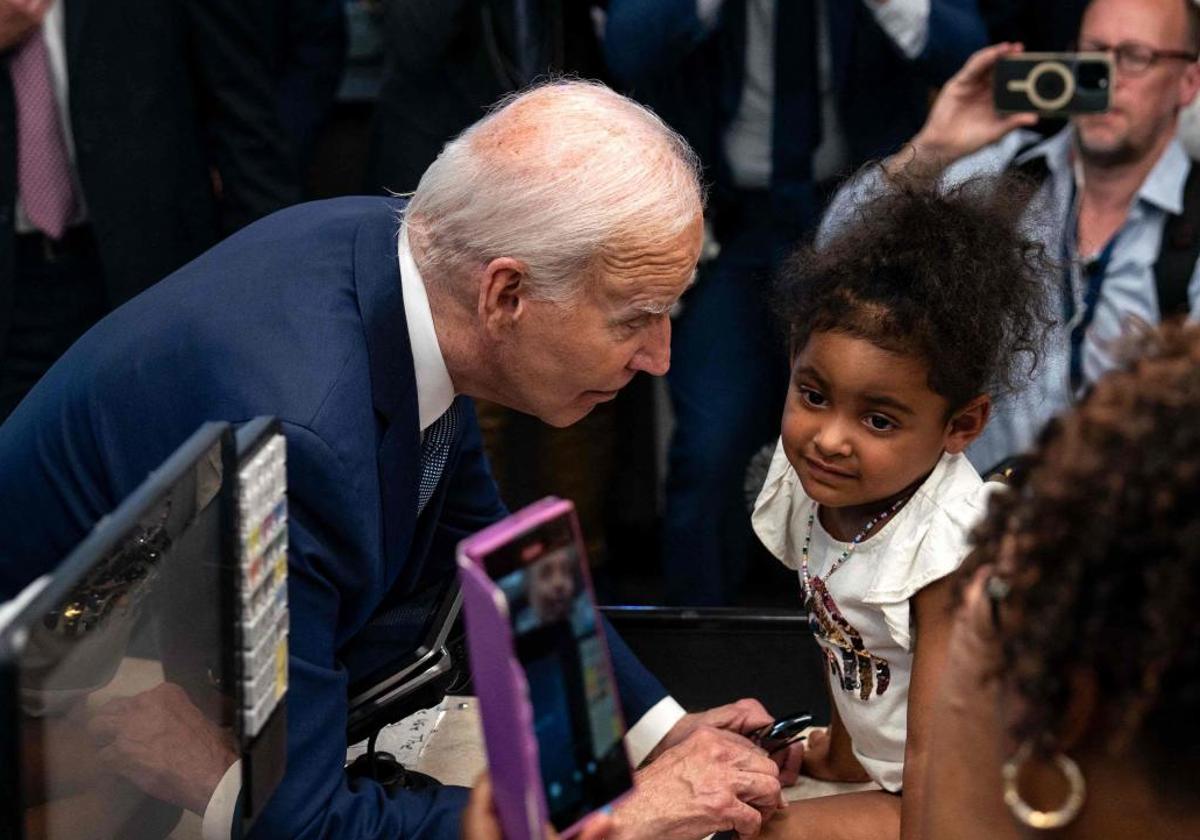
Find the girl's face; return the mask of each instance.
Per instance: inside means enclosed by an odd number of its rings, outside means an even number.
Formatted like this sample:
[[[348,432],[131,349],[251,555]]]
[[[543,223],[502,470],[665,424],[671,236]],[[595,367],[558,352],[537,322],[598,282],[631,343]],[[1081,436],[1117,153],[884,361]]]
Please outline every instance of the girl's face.
[[[866,340],[837,332],[815,332],[793,360],[792,379],[781,425],[784,449],[807,494],[820,504],[832,508],[863,505],[891,498],[931,471],[944,451],[959,452],[981,431],[987,415],[986,396],[977,428],[964,434],[963,419],[979,399],[947,421],[948,401],[929,388],[927,365],[917,357],[887,351]]]

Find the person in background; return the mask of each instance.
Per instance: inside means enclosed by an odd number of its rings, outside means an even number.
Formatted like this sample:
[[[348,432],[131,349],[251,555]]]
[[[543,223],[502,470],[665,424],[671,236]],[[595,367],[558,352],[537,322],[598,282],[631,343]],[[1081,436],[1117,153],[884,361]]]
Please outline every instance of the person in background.
[[[1180,140],[1192,161],[1200,160],[1200,97],[1198,97],[1181,111],[1178,132]]]
[[[1053,279],[1051,292],[1059,301],[1056,326],[1039,372],[1026,389],[997,404],[992,422],[967,454],[984,473],[1028,449],[1047,420],[1065,409],[1114,364],[1113,348],[1129,328],[1200,311],[1200,235],[1193,220],[1200,211],[1200,178],[1177,137],[1178,114],[1200,92],[1200,8],[1189,0],[1091,0],[1077,36],[1080,49],[1110,53],[1115,60],[1115,80],[1109,112],[1073,117],[1067,126],[1047,140],[1027,130],[1037,120],[1033,114],[999,115],[992,104],[992,73],[997,60],[1020,51],[1020,45],[1002,44],[980,51],[942,91],[921,131],[886,164],[890,170],[908,169],[950,182],[982,173],[1016,169],[1040,185],[1029,203],[1027,219],[1051,255],[1060,259],[1064,270]],[[855,214],[858,203],[887,179],[876,169],[845,188],[832,203],[824,225],[830,231]]]
[[[329,115],[342,74],[347,51],[347,33],[345,15],[345,0],[276,0],[271,22],[273,31],[274,61],[279,116],[284,134],[291,146],[296,168],[302,178],[311,164],[314,147],[319,133]]]
[[[593,1],[575,0],[384,0],[385,65],[368,155],[367,192],[412,192],[424,171],[450,139],[481,117],[491,104],[545,76],[565,73],[584,78],[602,79],[603,66],[592,18]]]
[[[7,416],[59,356],[97,319],[247,222],[299,200],[298,180],[278,120],[265,6],[239,0],[107,0],[0,0],[0,237],[0,420]]]
[[[815,224],[826,196],[840,178],[866,159],[893,152],[925,116],[930,90],[954,73],[970,53],[986,43],[983,22],[971,0],[609,0],[603,52],[614,79],[652,107],[693,143],[713,185],[709,221],[719,251],[683,302],[673,347],[674,364],[668,380],[676,423],[669,456],[662,556],[667,600],[673,604],[722,605],[736,598],[752,541],[743,495],[743,478],[750,456],[769,442],[783,402],[788,363],[768,324],[767,287],[780,261]]]
[[[1048,3],[1037,0],[979,0],[979,7],[986,23],[989,43],[1020,42],[1030,51],[1062,51],[1072,49],[1088,0],[1058,0]]]
[[[974,537],[975,549],[961,571],[965,592],[950,639],[946,679],[934,700],[935,729],[928,785],[939,794],[927,801],[923,836],[932,840],[1012,840],[1045,836],[1107,840],[1200,837],[1200,806],[1195,781],[1200,775],[1200,587],[1200,424],[1200,327],[1167,325],[1139,338],[1136,355],[1102,378],[1078,407],[1053,423],[1036,447],[1030,467],[995,499]]]

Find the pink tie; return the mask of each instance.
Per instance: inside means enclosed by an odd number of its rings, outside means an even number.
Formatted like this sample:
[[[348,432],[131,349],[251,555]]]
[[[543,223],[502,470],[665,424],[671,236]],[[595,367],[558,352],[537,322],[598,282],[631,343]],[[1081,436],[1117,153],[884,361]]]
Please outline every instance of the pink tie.
[[[17,115],[18,184],[20,197],[27,216],[37,228],[53,239],[60,239],[77,210],[76,194],[72,185],[70,163],[51,78],[46,43],[39,29],[29,36],[10,59],[9,67],[15,91]]]

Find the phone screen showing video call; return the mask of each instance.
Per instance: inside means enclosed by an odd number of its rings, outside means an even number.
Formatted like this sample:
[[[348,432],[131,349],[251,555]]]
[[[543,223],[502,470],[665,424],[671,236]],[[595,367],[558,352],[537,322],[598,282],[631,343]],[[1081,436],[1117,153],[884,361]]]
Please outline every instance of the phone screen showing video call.
[[[561,831],[622,794],[633,784],[622,739],[624,727],[594,605],[580,565],[581,556],[569,515],[543,525],[487,557],[488,571],[506,597],[516,650],[527,679],[540,758],[540,767],[551,823]]]

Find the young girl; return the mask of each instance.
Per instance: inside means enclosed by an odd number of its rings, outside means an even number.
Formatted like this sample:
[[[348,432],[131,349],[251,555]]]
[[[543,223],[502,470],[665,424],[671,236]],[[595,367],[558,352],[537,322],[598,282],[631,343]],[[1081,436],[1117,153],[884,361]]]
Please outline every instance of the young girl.
[[[792,353],[791,381],[778,446],[753,514],[754,529],[768,549],[799,574],[801,591],[824,660],[833,713],[829,730],[810,735],[801,773],[833,781],[873,781],[884,790],[796,802],[768,830],[789,837],[869,837],[918,836],[919,826],[903,817],[920,812],[931,699],[940,678],[950,620],[949,576],[966,556],[968,532],[984,511],[984,482],[963,453],[987,423],[992,395],[1033,364],[1045,326],[1043,256],[1016,228],[1020,192],[994,179],[972,181],[950,191],[900,181],[866,204],[829,241],[796,255],[781,284],[778,306],[789,328]]]

